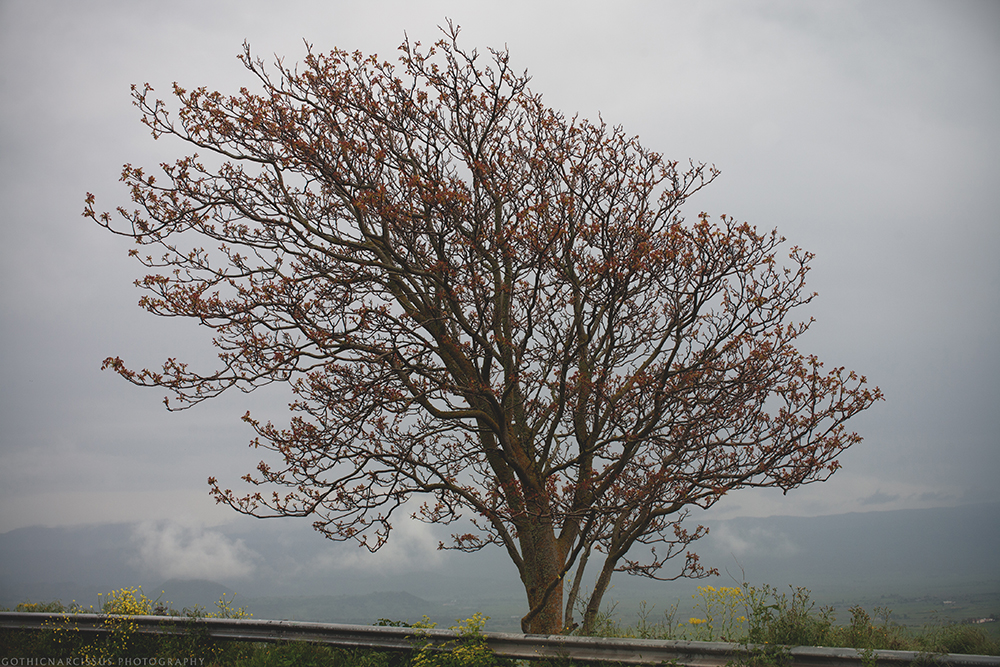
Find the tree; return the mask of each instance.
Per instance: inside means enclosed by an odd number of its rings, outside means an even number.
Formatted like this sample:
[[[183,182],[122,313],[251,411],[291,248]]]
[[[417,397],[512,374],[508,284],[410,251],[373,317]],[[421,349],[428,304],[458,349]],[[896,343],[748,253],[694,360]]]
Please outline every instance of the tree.
[[[679,207],[718,174],[714,168],[665,160],[616,127],[566,116],[546,107],[500,50],[485,59],[456,45],[458,29],[449,23],[445,38],[428,48],[404,41],[399,67],[356,53],[316,54],[309,48],[302,69],[264,65],[245,44],[242,60],[261,88],[232,96],[174,85],[176,116],[145,87],[133,87],[133,98],[154,137],[171,136],[211,156],[211,167],[195,153],[162,167],[163,182],[128,164],[121,173],[136,207],[117,209],[127,225],[115,226],[109,213],[97,213],[89,192],[84,216],[155,251],[130,251],[152,273],[139,281],[142,306],[156,315],[190,317],[213,330],[221,366],[203,374],[172,358],[158,371],[129,369],[119,357],[104,362],[132,383],[169,389],[168,409],[187,408],[233,387],[246,391],[271,383],[288,383],[296,397],[287,429],[244,415],[258,435],[251,445],[278,453],[244,478],[251,488],[243,496],[209,479],[213,497],[248,515],[313,516],[315,528],[331,540],[354,540],[374,551],[386,542],[394,516],[409,499],[422,502],[412,516],[435,524],[469,520],[445,547],[469,552],[499,544],[513,560],[528,595],[524,632],[558,633],[570,624],[589,560],[600,561],[582,623],[590,631],[613,571],[658,578],[668,558],[686,555],[676,576],[704,576],[708,572],[686,547],[706,531],[681,527],[690,507],[708,507],[732,490],[748,487],[793,487],[825,479],[838,468],[837,454],[861,439],[844,422],[882,397],[863,378],[799,353],[794,344],[810,323],[791,320],[792,310],[814,298],[804,287],[811,254],[794,247],[779,261],[784,239],[731,219],[684,221]],[[575,565],[577,569],[568,596],[562,583]]]

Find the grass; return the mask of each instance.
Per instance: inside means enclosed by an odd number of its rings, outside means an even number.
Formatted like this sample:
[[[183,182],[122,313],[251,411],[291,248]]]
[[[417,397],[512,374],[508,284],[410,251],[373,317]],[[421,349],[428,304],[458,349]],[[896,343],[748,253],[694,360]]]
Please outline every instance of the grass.
[[[214,613],[198,608],[175,611],[167,603],[149,599],[137,588],[123,588],[101,597],[97,606],[84,607],[74,602],[20,603],[15,611],[66,614],[64,618],[41,631],[23,631],[0,629],[0,656],[5,664],[46,664],[109,665],[132,664],[258,667],[324,666],[343,667],[513,667],[513,662],[496,656],[487,648],[482,633],[486,618],[479,613],[454,627],[459,637],[443,652],[434,651],[419,642],[419,629],[435,627],[428,619],[413,625],[416,637],[412,651],[404,652],[336,648],[300,642],[242,642],[213,639],[194,628],[189,632],[177,635],[150,635],[139,633],[131,617],[138,615],[161,615],[167,617],[245,618],[251,615],[244,609],[232,606],[232,599],[221,598]],[[98,613],[105,615],[103,624],[107,632],[98,635],[82,632],[71,622],[71,614]],[[383,620],[382,625],[407,625]]]
[[[200,608],[173,611],[168,603],[149,599],[138,588],[123,588],[99,599],[97,609],[72,603],[21,603],[16,610],[67,614],[97,612],[104,614],[107,633],[97,637],[80,632],[69,622],[56,623],[41,632],[0,630],[0,656],[6,658],[63,661],[67,664],[123,664],[121,660],[145,660],[144,664],[232,665],[254,667],[329,665],[337,667],[510,667],[514,662],[494,656],[486,647],[481,631],[487,618],[477,614],[455,627],[461,637],[444,653],[430,651],[416,643],[410,652],[340,649],[299,642],[271,643],[230,642],[212,639],[195,631],[183,635],[159,636],[138,634],[130,621],[133,615],[148,614],[171,616],[241,618],[250,614],[223,598],[212,613]],[[641,604],[637,623],[624,626],[614,614],[614,607],[600,617],[597,636],[722,641],[761,646],[803,645],[852,647],[864,651],[890,649],[937,653],[1000,655],[1000,643],[981,626],[969,623],[935,624],[916,629],[896,622],[889,607],[877,607],[870,613],[857,604],[848,609],[849,619],[840,624],[834,607],[817,607],[806,588],[792,588],[783,593],[770,586],[743,585],[738,587],[699,587],[693,598],[694,616],[679,618],[676,604],[654,620],[651,607]],[[781,662],[759,652],[754,664]],[[411,627],[434,627],[426,620]],[[404,625],[382,619],[381,624]]]
[[[968,622],[929,623],[919,628],[897,622],[889,606],[877,606],[870,612],[860,605],[849,606],[847,623],[839,623],[836,609],[831,606],[817,608],[807,589],[790,587],[787,594],[767,585],[758,587],[745,584],[739,587],[699,586],[694,598],[694,615],[686,619],[678,618],[678,605],[671,606],[659,619],[650,620],[651,610],[641,603],[637,622],[632,625],[622,625],[612,610],[602,616],[595,634],[601,636],[734,642],[742,644],[845,647],[867,650],[906,650],[930,653],[959,653],[985,655],[1000,655],[1000,642],[989,629],[996,630],[996,622],[979,624]]]

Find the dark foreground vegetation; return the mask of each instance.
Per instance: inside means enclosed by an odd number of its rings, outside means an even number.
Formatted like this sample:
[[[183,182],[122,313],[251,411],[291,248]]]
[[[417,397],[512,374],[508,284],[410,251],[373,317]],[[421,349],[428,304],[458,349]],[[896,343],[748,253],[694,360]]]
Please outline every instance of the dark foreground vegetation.
[[[343,649],[298,642],[270,643],[217,640],[195,631],[175,636],[154,636],[137,633],[130,616],[147,614],[194,617],[239,618],[251,616],[245,609],[234,607],[231,600],[222,599],[212,613],[200,608],[174,610],[166,603],[149,599],[137,589],[120,589],[101,601],[97,608],[59,602],[18,604],[16,611],[48,613],[105,613],[108,632],[98,637],[80,632],[68,621],[39,632],[0,630],[0,654],[5,664],[142,665],[228,665],[253,666],[330,665],[336,667],[486,667],[515,665],[515,661],[496,656],[486,646],[482,629],[486,619],[480,613],[454,627],[459,637],[447,652],[433,651],[416,636],[412,651],[398,652],[361,649]],[[767,586],[744,587],[699,587],[694,616],[686,621],[676,620],[676,607],[668,611],[662,620],[651,623],[643,613],[635,626],[622,626],[610,612],[601,617],[597,633],[601,636],[734,642],[753,646],[826,646],[917,651],[928,654],[941,653],[1000,655],[1000,643],[986,632],[982,624],[952,624],[926,628],[918,632],[893,622],[889,608],[875,608],[874,616],[860,607],[849,608],[850,620],[838,625],[833,608],[816,609],[805,588],[793,589],[787,595]],[[787,655],[779,649],[767,650],[752,649],[746,658],[733,663],[760,666],[786,664]],[[378,624],[413,627],[417,631],[434,625],[425,620],[412,624],[381,619]]]
[[[634,626],[622,627],[610,613],[602,617],[597,634],[602,636],[719,641],[758,645],[849,647],[864,650],[900,650],[930,653],[957,653],[981,655],[1000,655],[1000,642],[986,630],[986,624],[960,623],[932,625],[917,629],[897,623],[892,619],[892,609],[877,606],[871,614],[861,606],[850,607],[847,623],[838,623],[837,611],[831,607],[816,608],[806,588],[790,588],[789,593],[782,593],[770,586],[752,586],[744,584],[740,587],[698,587],[694,616],[686,621],[677,618],[677,605],[668,610],[661,621],[649,622],[647,613],[640,609],[639,620]]]

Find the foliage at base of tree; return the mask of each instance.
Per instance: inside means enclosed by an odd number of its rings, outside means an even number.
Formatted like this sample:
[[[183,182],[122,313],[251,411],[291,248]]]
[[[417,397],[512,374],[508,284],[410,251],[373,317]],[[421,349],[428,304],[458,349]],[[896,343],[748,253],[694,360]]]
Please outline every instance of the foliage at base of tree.
[[[829,607],[816,608],[807,588],[791,587],[788,594],[768,585],[754,586],[744,583],[741,587],[697,587],[695,611],[699,615],[684,622],[677,619],[677,604],[667,609],[661,621],[650,621],[647,607],[641,607],[639,624],[631,627],[623,626],[615,620],[613,612],[601,615],[594,634],[598,636],[733,642],[758,647],[818,646],[855,648],[863,651],[884,650],[904,650],[928,653],[956,653],[980,655],[1000,655],[1000,643],[981,628],[966,623],[935,626],[916,631],[892,621],[892,609],[877,606],[872,613],[857,605],[849,608],[850,619],[846,625],[837,625],[836,609]],[[758,659],[767,657],[768,651],[754,653]]]
[[[428,618],[414,624],[382,618],[374,625],[414,628],[413,651],[405,652],[334,648],[301,642],[262,643],[221,641],[196,632],[173,636],[141,635],[128,625],[129,615],[154,613],[162,615],[237,618],[249,616],[245,609],[232,607],[232,600],[220,600],[217,611],[208,614],[199,608],[180,612],[157,600],[149,600],[136,588],[124,588],[113,592],[98,607],[109,617],[111,633],[101,638],[74,630],[69,620],[40,632],[0,630],[0,657],[90,661],[94,664],[118,664],[119,659],[136,658],[195,661],[187,664],[257,667],[311,666],[354,667],[511,667],[514,661],[494,655],[484,642],[483,629],[488,618],[478,613],[452,627],[459,637],[447,646],[435,648],[420,639],[420,630],[436,627]],[[746,645],[747,651],[738,662],[745,667],[771,667],[787,663],[789,646],[822,646],[855,648],[867,652],[884,649],[917,651],[928,654],[951,653],[978,655],[1000,655],[1000,644],[981,628],[967,624],[953,624],[926,628],[917,632],[893,622],[889,608],[875,608],[873,616],[859,606],[851,607],[849,623],[837,626],[834,608],[816,608],[806,588],[791,588],[789,593],[779,593],[774,587],[743,585],[739,587],[700,587],[695,597],[695,616],[684,622],[676,620],[677,604],[667,610],[662,621],[650,621],[647,606],[640,608],[640,621],[633,627],[624,626],[615,620],[613,609],[600,615],[595,634],[608,637],[726,641]],[[56,602],[18,604],[16,611],[47,613],[92,613],[94,608]],[[571,665],[571,661],[553,660],[531,663],[537,667]]]

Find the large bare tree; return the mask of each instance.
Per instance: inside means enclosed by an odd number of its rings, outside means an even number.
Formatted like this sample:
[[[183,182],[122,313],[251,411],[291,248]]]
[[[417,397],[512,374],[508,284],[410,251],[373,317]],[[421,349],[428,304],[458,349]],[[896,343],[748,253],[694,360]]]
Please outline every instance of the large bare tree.
[[[133,88],[134,99],[154,137],[173,136],[197,151],[163,167],[160,179],[128,164],[122,171],[135,207],[118,209],[125,226],[96,211],[88,193],[85,215],[140,244],[132,254],[153,272],[140,280],[143,307],[157,315],[190,317],[213,330],[221,365],[205,373],[170,358],[159,371],[132,370],[116,357],[104,362],[135,384],[168,388],[170,409],[186,408],[234,387],[247,391],[273,382],[288,383],[297,397],[287,429],[245,415],[258,435],[252,445],[277,453],[244,478],[251,488],[239,494],[209,478],[213,496],[247,515],[312,516],[323,535],[377,549],[389,538],[393,517],[411,498],[421,503],[414,516],[434,524],[470,520],[444,547],[472,551],[494,544],[507,550],[528,595],[523,631],[554,634],[570,625],[576,599],[584,607],[583,630],[590,631],[613,571],[649,576],[702,576],[706,571],[685,547],[705,531],[680,526],[690,507],[709,507],[731,490],[756,486],[789,489],[830,476],[843,449],[861,440],[843,422],[881,398],[862,378],[798,353],[795,342],[810,323],[792,319],[792,311],[813,298],[804,288],[810,254],[732,218],[683,220],[678,208],[718,174],[712,167],[667,161],[618,128],[563,115],[545,106],[500,50],[485,56],[458,47],[452,25],[432,48],[405,41],[398,67],[354,52],[309,53],[301,67],[267,66],[244,47],[243,62],[256,79],[257,93],[243,87],[235,96],[174,85],[176,113],[144,87]],[[593,590],[580,592],[586,563],[598,562]],[[684,554],[682,567],[662,574],[666,560]],[[562,582],[577,567],[568,595]]]

